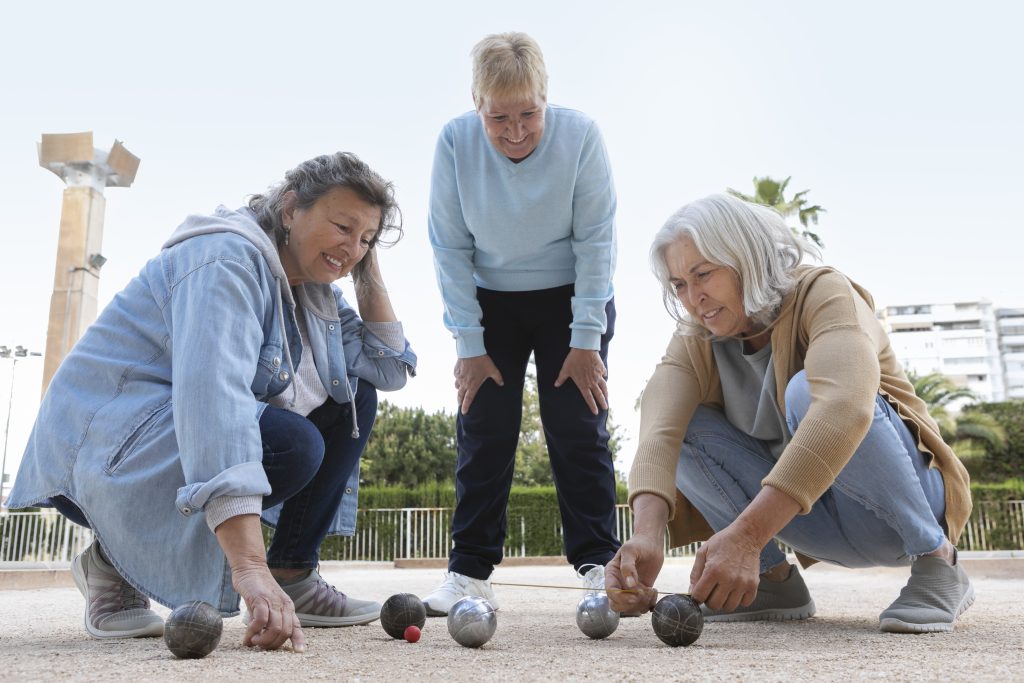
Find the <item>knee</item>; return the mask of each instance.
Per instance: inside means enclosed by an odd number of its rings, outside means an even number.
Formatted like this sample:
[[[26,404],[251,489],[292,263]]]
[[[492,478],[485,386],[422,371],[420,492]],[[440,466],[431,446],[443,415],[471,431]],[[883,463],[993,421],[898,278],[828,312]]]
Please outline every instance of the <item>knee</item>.
[[[684,443],[692,446],[697,444],[704,438],[710,435],[720,435],[728,424],[727,419],[723,412],[707,406],[699,405],[694,412],[687,427]]]
[[[785,393],[785,402],[786,420],[791,432],[795,431],[797,425],[806,414],[810,406],[811,400],[810,389],[805,370],[801,370],[788,382]]]
[[[313,423],[303,417],[303,423],[301,428],[294,430],[291,436],[293,440],[292,456],[296,470],[305,472],[310,479],[318,471],[324,458],[325,444],[323,436]]]

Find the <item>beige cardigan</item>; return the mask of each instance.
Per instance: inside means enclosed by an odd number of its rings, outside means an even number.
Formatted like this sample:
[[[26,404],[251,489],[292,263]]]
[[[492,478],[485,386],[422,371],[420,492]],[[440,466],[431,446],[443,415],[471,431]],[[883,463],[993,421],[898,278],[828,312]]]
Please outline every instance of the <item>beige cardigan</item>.
[[[797,269],[798,281],[793,291],[783,299],[780,315],[772,326],[771,337],[778,405],[785,415],[784,393],[791,377],[805,369],[811,392],[811,406],[783,453],[762,484],[776,487],[799,502],[805,515],[816,500],[828,489],[861,442],[871,424],[876,394],[882,393],[917,438],[919,449],[930,456],[930,466],[939,469],[945,485],[946,519],[950,541],[956,543],[972,510],[968,474],[950,447],[944,443],[926,405],[916,395],[894,355],[887,336],[875,316],[873,300],[867,292],[832,268],[804,266]],[[629,500],[642,493],[654,493],[668,502],[670,509],[669,535],[673,547],[709,538],[712,532],[705,519],[675,488],[676,463],[690,418],[699,404],[722,408],[723,395],[710,341],[676,333],[643,393],[639,444],[629,477]]]

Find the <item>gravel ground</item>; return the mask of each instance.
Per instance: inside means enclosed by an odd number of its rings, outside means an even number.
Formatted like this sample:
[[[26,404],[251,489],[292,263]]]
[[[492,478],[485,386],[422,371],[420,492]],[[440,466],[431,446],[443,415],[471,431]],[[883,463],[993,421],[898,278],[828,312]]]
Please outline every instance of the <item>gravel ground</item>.
[[[898,594],[908,575],[909,569],[852,571],[817,565],[804,573],[818,609],[811,620],[790,623],[706,624],[701,638],[689,648],[670,648],[653,636],[649,615],[624,620],[608,640],[590,641],[575,626],[575,607],[582,591],[499,587],[498,629],[493,639],[478,651],[461,647],[448,636],[444,619],[429,619],[417,644],[389,639],[378,623],[345,629],[307,629],[308,653],[250,651],[240,645],[244,628],[239,617],[226,620],[222,642],[216,651],[203,660],[175,660],[160,639],[93,640],[82,627],[83,600],[74,588],[0,591],[0,672],[6,681],[89,681],[132,680],[189,681],[219,679],[378,681],[432,680],[459,681],[500,680],[739,680],[778,681],[795,679],[917,681],[963,678],[979,681],[1024,681],[1024,635],[1019,618],[1024,608],[1024,571],[972,572],[977,598],[952,634],[898,635],[878,632],[877,614]],[[356,596],[381,600],[396,592],[429,593],[442,577],[438,569],[395,569],[389,564],[328,564],[323,569],[324,577]],[[494,582],[578,585],[569,567],[529,566],[497,568]],[[685,590],[690,566],[687,561],[669,560],[658,583],[661,590]]]

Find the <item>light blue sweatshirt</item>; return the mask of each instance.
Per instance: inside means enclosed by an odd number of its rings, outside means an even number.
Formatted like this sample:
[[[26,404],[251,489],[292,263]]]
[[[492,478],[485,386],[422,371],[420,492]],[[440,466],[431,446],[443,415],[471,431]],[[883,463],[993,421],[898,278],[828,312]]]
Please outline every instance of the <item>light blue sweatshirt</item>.
[[[613,297],[612,279],[616,255],[614,220],[616,201],[610,166],[599,130],[589,116],[574,110],[549,104],[545,114],[545,129],[538,147],[527,159],[515,164],[491,145],[476,112],[468,112],[448,122],[437,143],[432,173],[428,230],[445,311],[444,322],[456,340],[458,358],[486,355],[476,287],[502,291],[534,291],[574,283],[573,317],[570,347],[597,351],[606,326],[605,305]]]

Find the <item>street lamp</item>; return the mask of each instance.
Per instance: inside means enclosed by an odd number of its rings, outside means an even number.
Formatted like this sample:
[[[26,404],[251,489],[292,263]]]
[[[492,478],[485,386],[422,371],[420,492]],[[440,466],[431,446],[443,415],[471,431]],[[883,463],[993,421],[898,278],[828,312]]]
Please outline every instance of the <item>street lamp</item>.
[[[10,419],[13,408],[13,399],[16,365],[19,360],[32,356],[42,356],[40,352],[30,351],[21,345],[17,345],[12,351],[7,345],[0,345],[0,359],[10,359],[12,363],[11,384],[10,388],[8,408],[5,426],[5,436],[2,460],[0,460],[0,503],[7,499],[2,495],[7,482],[6,467],[6,460],[9,437],[9,429]]]

